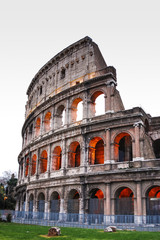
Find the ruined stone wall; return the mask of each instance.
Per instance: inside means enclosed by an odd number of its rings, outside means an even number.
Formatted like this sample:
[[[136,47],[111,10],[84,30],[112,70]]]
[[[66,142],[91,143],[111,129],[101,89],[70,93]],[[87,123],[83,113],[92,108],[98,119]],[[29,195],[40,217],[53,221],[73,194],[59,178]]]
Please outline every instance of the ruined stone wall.
[[[157,150],[157,142],[155,147],[153,147],[154,141],[158,139],[160,129],[159,120],[153,119],[140,108],[138,107],[125,111],[121,97],[117,89],[116,71],[114,67],[107,66],[98,47],[90,38],[86,37],[65,49],[57,55],[41,68],[32,81],[27,91],[28,97],[28,101],[26,107],[26,118],[22,129],[23,145],[18,158],[19,164],[19,172],[17,188],[17,210],[29,210],[29,206],[31,199],[33,202],[33,207],[32,211],[39,212],[39,201],[45,201],[45,212],[51,212],[51,198],[60,202],[59,212],[63,213],[69,211],[69,201],[75,199],[76,204],[79,213],[95,213],[91,206],[92,199],[97,198],[104,201],[104,209],[99,210],[104,214],[108,215],[117,213],[115,201],[122,194],[132,193],[134,204],[134,215],[146,215],[146,207],[145,203],[149,190],[159,185],[159,160]],[[102,95],[104,103],[103,114],[96,115],[96,99]],[[82,103],[82,118],[77,120],[77,110],[80,103]]]

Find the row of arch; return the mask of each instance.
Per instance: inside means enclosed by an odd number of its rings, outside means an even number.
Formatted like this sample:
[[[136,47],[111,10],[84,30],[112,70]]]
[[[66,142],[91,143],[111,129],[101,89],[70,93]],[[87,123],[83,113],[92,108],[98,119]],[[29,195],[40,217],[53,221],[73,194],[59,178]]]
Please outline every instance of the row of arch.
[[[128,187],[121,187],[116,191],[115,196],[115,215],[134,215],[134,194],[132,190]],[[88,207],[87,214],[104,214],[105,204],[105,199],[104,194],[102,190],[98,188],[93,188],[89,194]],[[153,186],[147,190],[146,203],[146,215],[160,215],[160,186]],[[69,193],[66,203],[67,205],[66,209],[67,213],[74,213],[79,214],[80,210],[80,193],[76,189],[72,189]],[[60,211],[61,198],[59,193],[57,191],[53,191],[50,197],[49,204],[49,212],[54,213],[59,213]],[[38,202],[37,203],[37,212],[45,212],[45,203],[46,201],[44,192],[40,192],[37,198]],[[33,212],[35,208],[34,207],[35,202],[34,195],[30,194],[28,202],[28,211]],[[23,211],[25,208],[26,198],[24,194],[22,205]],[[20,210],[20,201],[19,203],[19,212]]]
[[[114,146],[115,150],[115,159],[120,162],[127,161],[132,161],[132,141],[131,136],[127,133],[121,133],[116,137]],[[88,148],[88,163],[89,165],[100,164],[104,164],[104,142],[102,138],[100,137],[95,137],[90,140]],[[81,149],[79,141],[75,141],[70,144],[68,151],[68,166],[66,166],[70,168],[79,167],[81,164]],[[62,165],[62,151],[61,146],[56,146],[52,152],[51,155],[51,170],[54,171],[61,169]],[[36,154],[33,154],[33,155],[30,163],[29,155],[26,159],[25,166],[25,176],[28,176],[29,170],[29,164],[31,167],[31,175],[34,175],[36,172],[36,167],[37,161],[38,159]],[[40,155],[39,164],[39,173],[45,173],[47,170],[48,159],[48,155],[47,150],[43,150]]]
[[[39,137],[42,132],[46,133],[53,129],[53,125],[54,125],[54,129],[57,129],[67,124],[68,120],[72,123],[82,120],[84,116],[83,115],[83,100],[81,97],[77,97],[79,98],[74,99],[71,105],[68,109],[69,112],[67,112],[67,108],[64,104],[59,105],[54,114],[51,113],[51,110],[46,111],[43,117],[38,116],[35,120],[35,122],[32,122],[29,126],[25,133],[24,139],[24,143],[25,145],[34,137]],[[104,93],[101,91],[96,91],[91,97],[91,99],[89,103],[91,107],[90,108],[90,117],[92,117],[106,113],[105,112],[105,102]]]

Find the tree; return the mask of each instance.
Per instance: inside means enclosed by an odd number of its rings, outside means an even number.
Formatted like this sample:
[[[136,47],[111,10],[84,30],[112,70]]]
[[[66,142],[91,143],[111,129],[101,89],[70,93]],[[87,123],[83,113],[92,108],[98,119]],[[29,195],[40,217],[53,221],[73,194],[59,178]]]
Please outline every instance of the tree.
[[[7,171],[5,172],[4,172],[2,177],[0,177],[0,182],[1,186],[0,191],[0,209],[10,209],[14,210],[15,208],[15,204],[16,202],[14,194],[15,189],[17,182],[17,177],[16,179],[15,174]]]

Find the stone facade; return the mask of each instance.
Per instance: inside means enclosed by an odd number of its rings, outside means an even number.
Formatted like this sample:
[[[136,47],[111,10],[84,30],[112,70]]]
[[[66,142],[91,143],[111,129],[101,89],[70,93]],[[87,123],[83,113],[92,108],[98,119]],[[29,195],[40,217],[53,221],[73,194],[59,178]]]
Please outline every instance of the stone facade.
[[[114,67],[107,66],[98,47],[89,37],[85,37],[62,51],[45,64],[34,77],[27,91],[28,99],[26,106],[25,121],[22,129],[23,145],[18,158],[19,168],[18,184],[16,188],[17,196],[16,211],[22,211],[67,213],[117,215],[123,214],[141,216],[139,215],[155,214],[155,208],[158,204],[157,214],[160,214],[158,201],[160,194],[160,117],[152,117],[141,108],[137,107],[125,111],[117,86],[116,71]],[[104,96],[104,110],[102,115],[96,115],[96,100],[100,95]],[[77,119],[77,110],[80,103],[82,103],[82,119]],[[156,205],[149,206],[151,199],[155,199]]]

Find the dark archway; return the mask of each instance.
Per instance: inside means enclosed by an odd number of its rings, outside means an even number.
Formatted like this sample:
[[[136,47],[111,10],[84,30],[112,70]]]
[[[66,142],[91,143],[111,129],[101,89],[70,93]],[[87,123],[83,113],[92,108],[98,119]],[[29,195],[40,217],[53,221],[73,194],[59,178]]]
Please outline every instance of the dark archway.
[[[160,139],[158,139],[153,142],[153,147],[155,155],[155,156],[157,159],[160,158]]]
[[[77,222],[79,218],[79,199],[80,197],[78,191],[74,189],[73,189],[69,192],[68,199],[67,207],[68,217],[68,221],[70,221]]]
[[[39,219],[43,219],[44,218],[45,204],[45,197],[43,193],[40,193],[38,197],[38,217]]]
[[[58,192],[53,192],[50,199],[50,219],[53,220],[57,220],[59,219],[60,205],[60,194],[59,196]]]

